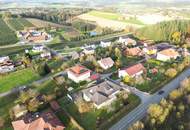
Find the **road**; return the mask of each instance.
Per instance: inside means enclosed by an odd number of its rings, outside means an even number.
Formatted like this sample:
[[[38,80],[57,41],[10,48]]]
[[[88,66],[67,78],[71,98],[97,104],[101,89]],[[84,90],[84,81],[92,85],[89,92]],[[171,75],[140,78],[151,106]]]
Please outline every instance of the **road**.
[[[148,108],[150,104],[157,103],[159,103],[162,98],[166,98],[171,91],[179,87],[181,81],[190,76],[190,68],[187,69],[174,79],[163,87],[164,88],[160,89],[165,91],[165,93],[161,95],[159,95],[156,93],[150,96],[146,101],[141,103],[140,105],[127,115],[122,118],[122,119],[112,126],[109,130],[127,130],[127,129],[129,126],[137,121],[142,119],[147,113],[146,113]]]

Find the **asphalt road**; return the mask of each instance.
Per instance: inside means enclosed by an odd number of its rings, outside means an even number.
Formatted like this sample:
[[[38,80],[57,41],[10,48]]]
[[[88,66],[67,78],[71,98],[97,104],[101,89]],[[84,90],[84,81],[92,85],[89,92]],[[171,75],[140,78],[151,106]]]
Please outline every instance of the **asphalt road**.
[[[140,105],[127,115],[122,118],[122,119],[112,126],[109,130],[127,130],[128,127],[137,121],[142,119],[147,113],[147,110],[150,104],[157,103],[159,103],[161,99],[167,97],[170,92],[175,89],[179,87],[181,81],[190,76],[190,68],[187,69],[174,79],[163,87],[161,90],[164,90],[164,93],[162,95],[158,95],[158,93],[156,93],[150,96],[146,101],[141,103]]]

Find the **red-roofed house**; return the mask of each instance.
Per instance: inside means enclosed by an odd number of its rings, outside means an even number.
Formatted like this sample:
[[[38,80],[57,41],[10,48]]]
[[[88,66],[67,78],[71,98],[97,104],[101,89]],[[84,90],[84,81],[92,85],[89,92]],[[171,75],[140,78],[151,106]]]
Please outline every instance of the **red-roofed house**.
[[[50,111],[45,113],[39,118],[38,118],[35,120],[28,123],[24,122],[24,120],[20,120],[12,122],[12,123],[14,130],[64,130],[65,127],[64,127],[60,121],[53,113],[53,112]]]
[[[68,74],[68,78],[72,80],[77,83],[79,83],[81,81],[87,80],[90,76],[91,71],[83,66],[79,65],[75,65],[77,66],[71,67],[72,68],[68,69],[67,74]]]
[[[133,77],[137,77],[143,74],[146,69],[144,67],[141,63],[134,65],[124,69],[122,69],[118,71],[120,79],[122,77],[128,76]]]
[[[114,61],[109,57],[107,58],[105,58],[98,61],[99,65],[104,69],[106,70],[110,68],[114,65]]]

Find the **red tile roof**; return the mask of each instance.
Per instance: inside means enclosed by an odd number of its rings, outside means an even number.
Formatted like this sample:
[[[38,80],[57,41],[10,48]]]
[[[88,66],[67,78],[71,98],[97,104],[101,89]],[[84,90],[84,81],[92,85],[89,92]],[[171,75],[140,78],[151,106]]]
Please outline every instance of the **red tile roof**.
[[[125,69],[126,72],[131,76],[135,75],[136,74],[141,71],[144,71],[145,70],[144,66],[140,63],[135,65],[134,65]]]
[[[88,72],[90,72],[90,70],[86,68],[85,67],[80,65],[76,65],[76,66],[70,68],[69,70],[75,74],[79,75],[84,74]]]
[[[115,63],[114,62],[110,57],[106,57],[108,58],[101,59],[100,61],[104,66],[108,66]]]
[[[43,115],[39,118],[29,123],[26,123],[22,120],[12,122],[12,123],[14,130],[43,130],[47,129],[52,130],[63,130],[65,128],[55,115],[51,112],[53,111],[50,111],[43,113]]]

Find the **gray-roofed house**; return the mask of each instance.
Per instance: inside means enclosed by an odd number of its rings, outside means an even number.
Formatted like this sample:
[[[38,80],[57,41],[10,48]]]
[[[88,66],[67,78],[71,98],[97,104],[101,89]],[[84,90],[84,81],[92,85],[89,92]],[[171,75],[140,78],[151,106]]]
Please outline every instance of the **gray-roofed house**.
[[[83,97],[85,101],[89,102],[93,102],[94,106],[98,109],[103,108],[101,107],[106,106],[110,104],[117,98],[116,95],[116,94],[120,92],[122,88],[118,85],[108,80],[106,80],[102,82],[101,83],[84,90],[83,91]]]

